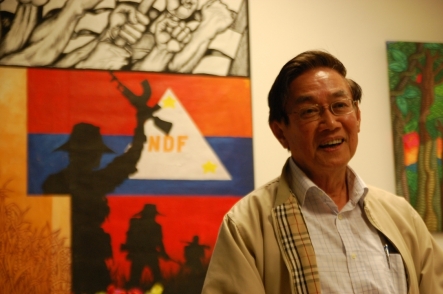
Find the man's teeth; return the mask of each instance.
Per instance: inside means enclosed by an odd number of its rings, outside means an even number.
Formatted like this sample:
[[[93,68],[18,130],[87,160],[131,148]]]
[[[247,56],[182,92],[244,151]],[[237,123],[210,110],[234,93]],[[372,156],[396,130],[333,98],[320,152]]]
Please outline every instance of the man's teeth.
[[[342,139],[335,139],[337,140],[333,140],[325,143],[320,146],[324,147],[332,145],[339,144],[342,142]]]

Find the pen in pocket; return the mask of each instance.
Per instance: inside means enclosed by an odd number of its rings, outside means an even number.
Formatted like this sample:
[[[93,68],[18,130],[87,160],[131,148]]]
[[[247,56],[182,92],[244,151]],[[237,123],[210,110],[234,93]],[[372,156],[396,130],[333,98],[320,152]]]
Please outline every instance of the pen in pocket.
[[[384,247],[385,254],[386,256],[389,269],[391,268],[390,261],[390,256],[388,244],[385,244]]]

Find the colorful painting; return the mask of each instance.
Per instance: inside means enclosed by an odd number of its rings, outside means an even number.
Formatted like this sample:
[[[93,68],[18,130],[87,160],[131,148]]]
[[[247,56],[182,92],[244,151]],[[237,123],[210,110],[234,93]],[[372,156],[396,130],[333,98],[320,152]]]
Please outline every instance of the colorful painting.
[[[394,149],[397,193],[408,199],[424,220],[429,230],[433,232],[442,231],[443,191],[442,163],[443,111],[443,44],[429,43],[395,42],[387,43],[391,113],[394,141]]]
[[[117,1],[79,0],[19,1],[5,0],[0,5],[0,81],[0,116],[4,122],[1,126],[0,163],[0,286],[5,293],[200,293],[208,264],[223,216],[238,199],[253,189],[252,128],[248,41],[247,4],[244,0],[211,0]]]

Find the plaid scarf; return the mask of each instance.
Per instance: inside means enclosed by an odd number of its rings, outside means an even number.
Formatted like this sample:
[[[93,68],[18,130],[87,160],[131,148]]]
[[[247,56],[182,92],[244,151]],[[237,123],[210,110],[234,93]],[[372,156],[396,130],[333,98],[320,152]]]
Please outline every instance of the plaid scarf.
[[[297,199],[288,186],[283,176],[280,184],[286,186],[279,193],[284,192],[288,192],[292,195],[287,198],[285,202],[273,208],[273,217],[276,224],[279,241],[284,259],[290,272],[292,293],[297,294],[303,293],[304,294],[321,293],[319,276],[315,254],[309,235],[306,224],[302,215]],[[285,169],[288,170],[287,164]]]

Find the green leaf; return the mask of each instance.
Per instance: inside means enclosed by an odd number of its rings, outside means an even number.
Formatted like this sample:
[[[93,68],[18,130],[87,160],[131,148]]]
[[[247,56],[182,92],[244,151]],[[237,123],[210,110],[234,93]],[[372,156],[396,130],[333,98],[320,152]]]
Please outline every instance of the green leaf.
[[[390,52],[393,59],[397,62],[403,63],[407,63],[407,57],[405,53],[400,50],[396,49],[391,49]]]
[[[440,134],[436,127],[436,120],[434,119],[429,119],[429,116],[426,121],[426,129],[427,129],[429,134],[431,137],[431,138],[435,140]]]
[[[408,86],[405,90],[402,96],[403,97],[408,99],[415,98],[420,98],[421,96],[421,91],[416,87]]]
[[[434,50],[443,49],[443,44],[435,43],[425,43],[424,46],[425,48],[433,50],[434,48]]]
[[[413,171],[410,169],[406,169],[406,174],[409,190],[410,194],[410,198],[409,200],[412,206],[416,206],[417,199],[418,181],[418,173]]]
[[[440,85],[436,87],[435,88],[435,95],[441,97],[443,97],[443,84]]]
[[[398,96],[396,99],[396,103],[399,109],[403,115],[406,115],[408,111],[408,105],[406,101],[402,96]]]
[[[405,63],[397,62],[393,62],[389,64],[389,69],[395,72],[402,72],[406,70],[407,69],[407,65]]]
[[[418,130],[418,124],[417,120],[411,120],[410,122],[406,124],[404,128],[404,132],[407,133],[413,132]]]
[[[439,99],[437,98],[433,104],[431,106],[429,110],[429,114],[427,118],[427,120],[439,119],[443,118],[443,99]]]

